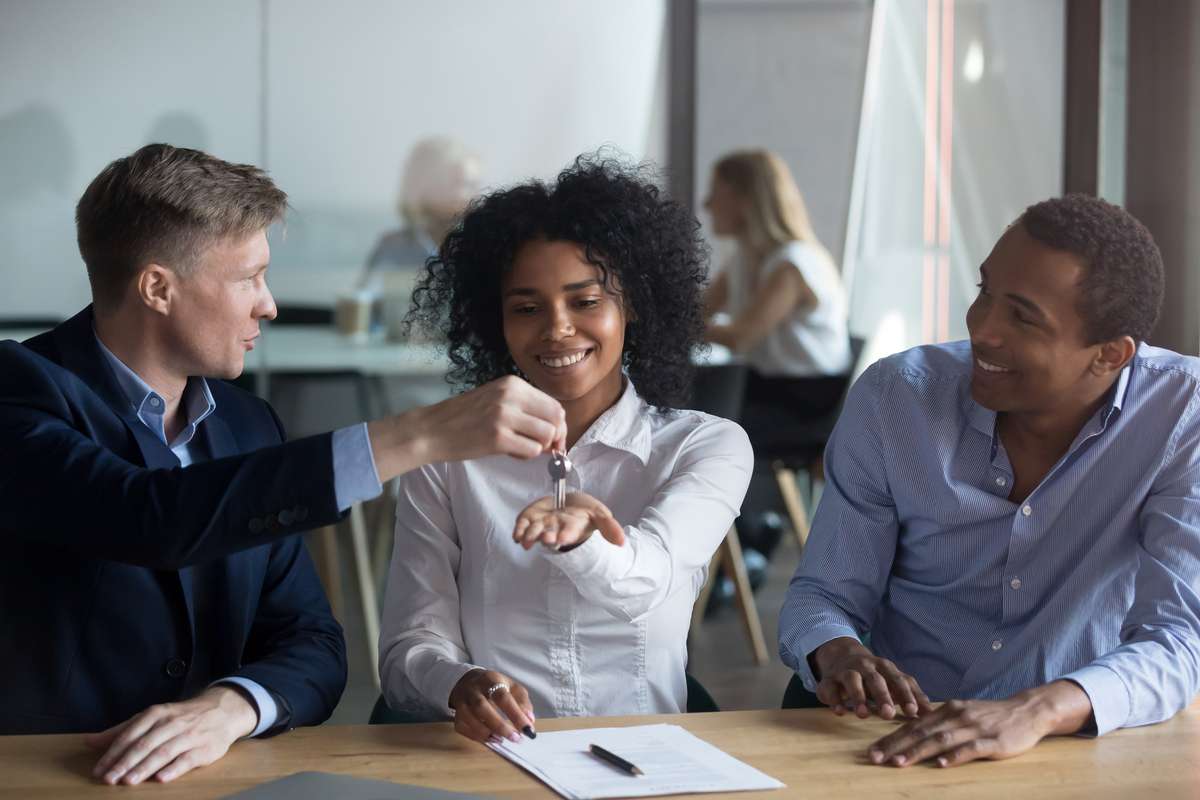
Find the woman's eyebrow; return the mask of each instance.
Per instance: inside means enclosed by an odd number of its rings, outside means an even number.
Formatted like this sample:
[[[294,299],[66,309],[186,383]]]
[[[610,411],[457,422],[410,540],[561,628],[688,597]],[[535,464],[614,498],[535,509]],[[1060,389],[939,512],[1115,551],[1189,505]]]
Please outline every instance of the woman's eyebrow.
[[[585,280],[566,284],[561,287],[563,291],[575,291],[595,285],[599,285],[599,279],[591,278]],[[525,287],[512,287],[504,292],[504,297],[513,296],[534,296],[539,293],[536,289]]]
[[[590,286],[599,284],[599,280],[595,278],[591,278],[587,280],[566,284],[561,288],[565,291],[574,291],[585,288]]]

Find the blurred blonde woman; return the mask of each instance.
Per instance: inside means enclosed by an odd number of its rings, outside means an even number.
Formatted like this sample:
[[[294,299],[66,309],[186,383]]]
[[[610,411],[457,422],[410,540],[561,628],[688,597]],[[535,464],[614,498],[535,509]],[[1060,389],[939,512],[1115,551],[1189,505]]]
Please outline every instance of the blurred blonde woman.
[[[806,378],[846,374],[850,366],[846,296],[836,264],[815,236],[801,195],[785,162],[767,150],[748,150],[728,154],[716,163],[706,205],[716,236],[735,238],[738,252],[710,286],[705,299],[708,313],[727,312],[732,320],[724,324],[709,324],[708,338],[737,352],[763,378]]]
[[[706,205],[715,235],[736,240],[736,252],[707,290],[705,301],[708,316],[725,311],[728,322],[707,324],[707,340],[730,347],[750,367],[741,422],[758,454],[766,454],[800,425],[833,411],[843,394],[851,362],[847,321],[847,299],[838,267],[814,233],[800,192],[784,160],[764,149],[729,153],[715,163]],[[780,518],[761,512],[780,503],[770,474],[760,464],[743,507],[742,531],[748,550],[758,550],[768,557],[778,540]],[[748,563],[759,564],[748,552]]]

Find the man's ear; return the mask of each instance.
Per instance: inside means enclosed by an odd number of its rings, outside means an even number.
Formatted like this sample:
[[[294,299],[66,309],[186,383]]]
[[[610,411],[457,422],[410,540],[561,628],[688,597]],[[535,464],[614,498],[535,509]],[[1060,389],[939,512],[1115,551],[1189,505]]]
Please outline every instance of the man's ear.
[[[176,284],[179,277],[169,268],[156,263],[150,263],[141,270],[137,277],[135,285],[135,291],[140,302],[152,310],[164,315],[168,314],[177,291]]]
[[[1092,364],[1092,372],[1098,376],[1103,376],[1119,371],[1125,367],[1136,353],[1137,345],[1131,336],[1123,336],[1112,340],[1102,343],[1095,359]]]

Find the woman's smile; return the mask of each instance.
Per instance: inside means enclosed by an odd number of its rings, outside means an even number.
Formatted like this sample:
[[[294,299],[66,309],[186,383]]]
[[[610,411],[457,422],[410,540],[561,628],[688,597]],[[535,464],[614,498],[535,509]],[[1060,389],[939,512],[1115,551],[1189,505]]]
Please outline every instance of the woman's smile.
[[[567,372],[580,365],[594,352],[594,348],[576,348],[576,349],[540,354],[536,357],[541,366],[555,374]]]

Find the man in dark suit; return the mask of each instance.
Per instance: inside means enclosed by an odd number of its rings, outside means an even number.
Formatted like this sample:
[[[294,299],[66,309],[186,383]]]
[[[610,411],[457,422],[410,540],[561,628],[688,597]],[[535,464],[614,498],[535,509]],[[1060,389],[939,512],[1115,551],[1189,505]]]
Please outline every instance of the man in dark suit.
[[[94,773],[109,783],[169,780],[221,757],[235,740],[320,723],[330,715],[346,683],[346,647],[297,532],[335,522],[352,504],[379,494],[382,482],[424,463],[502,453],[525,458],[540,454],[566,434],[562,409],[556,402],[513,377],[426,408],[285,444],[281,425],[268,404],[221,381],[239,376],[263,321],[277,313],[264,279],[270,255],[265,230],[285,213],[286,197],[259,169],[164,145],[150,145],[109,165],[87,188],[77,207],[78,238],[95,302],[63,325],[24,343],[0,342],[0,574],[0,734],[96,731],[89,739],[102,752]]]

